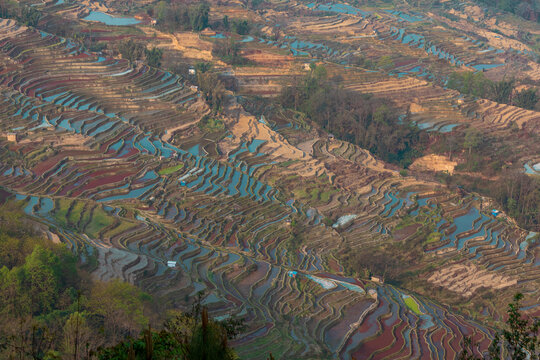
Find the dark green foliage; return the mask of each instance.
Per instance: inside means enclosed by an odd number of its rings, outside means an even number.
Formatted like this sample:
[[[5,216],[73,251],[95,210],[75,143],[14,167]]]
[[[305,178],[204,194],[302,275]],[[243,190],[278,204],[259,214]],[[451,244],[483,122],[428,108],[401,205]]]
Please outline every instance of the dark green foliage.
[[[540,319],[527,317],[522,314],[520,308],[520,302],[524,296],[519,293],[514,296],[514,301],[508,305],[506,327],[495,335],[494,339],[489,349],[489,356],[478,357],[473,350],[473,344],[471,338],[465,338],[463,348],[458,358],[460,360],[478,360],[482,359],[497,360],[509,359],[514,360],[526,360],[524,359],[536,360],[540,359]]]
[[[281,105],[304,113],[326,130],[341,139],[351,142],[371,151],[386,161],[399,164],[405,167],[411,164],[415,157],[420,155],[421,149],[426,142],[428,136],[416,127],[407,122],[400,124],[396,111],[382,100],[342,89],[327,78],[326,69],[322,66],[314,66],[309,75],[300,82],[284,89],[281,95]]]
[[[28,358],[43,359],[46,355],[50,358],[71,357],[77,348],[95,349],[99,345],[122,339],[127,335],[138,333],[147,322],[142,310],[147,306],[149,297],[133,286],[119,281],[104,283],[93,281],[78,267],[76,257],[62,244],[53,244],[36,231],[37,224],[27,218],[21,210],[13,205],[9,206],[3,205],[0,209],[0,358]]]
[[[208,26],[209,5],[205,2],[195,5],[187,6],[183,4],[169,4],[164,1],[160,1],[155,8],[153,12],[157,16],[158,27],[162,30],[170,32],[191,30],[199,32]]]
[[[507,313],[508,313],[507,327],[501,333],[497,334],[490,348],[490,354],[493,359],[504,359],[509,357],[514,360],[523,360],[527,359],[536,360],[540,358],[540,318],[532,319],[522,316],[520,309],[520,302],[524,296],[519,293],[515,295],[514,300],[508,307]]]
[[[24,264],[26,257],[32,253],[34,247],[38,246],[46,247],[49,243],[37,235],[32,229],[22,215],[20,210],[13,204],[9,205],[7,204],[0,207],[0,266],[10,269],[16,266],[20,266]]]
[[[199,292],[198,298],[190,312],[176,314],[168,319],[165,323],[162,330],[158,332],[152,331],[150,327],[137,338],[132,338],[122,341],[115,346],[98,350],[98,356],[99,360],[117,359],[121,360],[136,359],[143,359],[165,360],[172,359],[195,360],[232,360],[238,358],[234,351],[228,344],[228,340],[233,339],[245,330],[244,321],[235,319],[230,319],[222,322],[214,321],[209,318],[207,309],[200,304],[202,296]]]
[[[191,24],[191,29],[198,32],[204,29],[208,26],[208,17],[210,8],[207,3],[202,3],[195,7],[191,7],[189,11],[190,22]]]
[[[226,90],[224,85],[218,78],[217,74],[210,72],[197,72],[197,81],[200,89],[203,93],[206,101],[210,104],[215,112],[220,112],[223,102],[225,98],[225,94]]]
[[[145,52],[146,61],[148,65],[154,67],[158,67],[161,65],[161,61],[163,53],[161,49],[154,47],[150,50],[146,49]]]
[[[14,4],[12,3],[8,0],[0,0],[0,17],[3,18],[10,18],[14,17]]]
[[[201,130],[202,131],[211,133],[221,131],[225,129],[225,126],[222,120],[218,118],[209,116],[210,115],[206,115],[199,121],[198,126]]]
[[[247,20],[240,20],[234,19],[232,23],[232,25],[233,31],[240,35],[245,35],[249,33],[251,26]]]
[[[232,38],[227,40],[222,40],[216,41],[212,50],[212,54],[217,57],[221,59],[225,62],[231,65],[246,65],[250,62],[240,54],[241,47],[240,43],[236,42]]]
[[[463,72],[455,72],[450,75],[447,86],[452,89],[456,90],[463,94],[475,96],[476,97],[489,99],[501,103],[510,104],[527,109],[534,109],[535,106],[539,99],[535,89],[529,89],[514,93],[514,88],[515,82],[512,80],[492,81],[486,78],[482,72],[472,72],[467,71]]]
[[[504,81],[495,82],[491,83],[490,90],[490,99],[499,103],[509,104],[510,103],[513,90],[514,82],[513,80],[508,81],[502,80]]]
[[[32,7],[28,6],[23,6],[20,10],[20,15],[19,20],[23,23],[29,26],[35,27],[38,24],[41,17],[41,13],[39,11]]]
[[[465,71],[467,72],[454,72],[450,75],[447,86],[449,88],[457,90],[463,94],[472,95],[478,97],[486,97],[490,81],[485,76],[482,72],[472,73],[474,72]]]
[[[132,339],[123,341],[113,347],[102,349],[98,351],[98,359],[103,360],[108,360],[113,359],[120,360],[139,359],[143,360],[148,359],[183,359],[183,353],[180,345],[172,335],[172,334],[165,331],[155,332],[149,328],[143,332],[138,339]],[[147,357],[150,353],[151,357]]]
[[[529,0],[477,0],[477,2],[490,6],[495,7],[503,11],[513,13],[525,19],[533,21],[538,21],[538,16],[539,10],[537,2]]]
[[[233,350],[227,345],[227,330],[219,324],[215,322],[209,321],[207,310],[203,308],[201,325],[197,324],[193,330],[189,341],[186,345],[186,359],[199,360],[232,360],[237,358],[237,357]]]
[[[133,62],[140,59],[145,50],[145,46],[130,39],[122,42],[118,46],[118,50],[122,56],[122,58],[126,59],[131,62]]]
[[[38,24],[42,16],[41,12],[34,7],[25,5],[18,1],[10,0],[0,0],[0,18],[12,18],[16,19],[20,22],[28,26],[36,27]]]
[[[479,148],[482,144],[484,140],[484,138],[480,132],[476,129],[475,128],[471,128],[466,131],[464,139],[463,146],[468,150],[470,156],[473,149],[475,150]]]
[[[514,105],[525,109],[532,110],[534,109],[539,100],[536,87],[531,89],[526,89],[516,93],[513,98]]]
[[[264,0],[250,0],[249,2],[251,10],[252,9],[256,9],[261,8],[261,6],[264,2]]]
[[[343,249],[340,260],[349,274],[359,274],[363,277],[367,277],[373,275],[382,276],[386,282],[398,285],[403,279],[409,276],[409,272],[418,262],[422,255],[420,248],[409,242],[406,246],[399,243],[394,243],[379,247],[362,248],[354,249],[347,248]],[[431,230],[426,229],[426,234]],[[417,238],[426,238],[420,236]]]
[[[198,71],[196,72],[205,73],[212,69],[213,64],[210,62],[199,62],[195,64],[195,69]]]
[[[536,231],[540,230],[540,180],[536,178],[528,176],[520,171],[515,173],[504,173],[501,180],[498,184],[488,184],[492,189],[492,196],[496,198],[499,203],[503,205],[505,211],[512,217],[518,220],[521,225]]]
[[[0,314],[38,314],[53,310],[61,293],[67,288],[71,288],[76,284],[78,277],[76,267],[76,258],[63,246],[49,244],[34,233],[28,230],[28,225],[23,222],[22,216],[16,209],[3,207],[0,212],[0,264],[4,267],[0,268],[0,304],[5,304],[0,310]]]

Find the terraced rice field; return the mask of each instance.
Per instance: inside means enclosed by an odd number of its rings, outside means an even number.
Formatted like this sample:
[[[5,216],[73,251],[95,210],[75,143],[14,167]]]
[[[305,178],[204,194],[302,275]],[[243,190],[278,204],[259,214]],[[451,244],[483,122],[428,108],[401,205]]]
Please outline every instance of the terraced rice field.
[[[374,249],[385,244],[424,241],[420,231],[426,227],[439,234],[434,241],[421,243],[424,272],[419,281],[428,288],[432,283],[461,296],[470,296],[481,287],[469,270],[482,268],[483,288],[524,291],[528,307],[538,310],[539,267],[537,242],[531,234],[508,221],[493,217],[476,195],[458,196],[437,183],[401,175],[365,150],[347,142],[317,136],[294,147],[285,135],[298,129],[292,124],[281,127],[256,118],[233,103],[225,110],[226,130],[218,134],[205,134],[196,125],[210,110],[199,92],[190,89],[188,80],[170,72],[87,51],[77,42],[20,25],[11,19],[0,21],[0,101],[4,110],[0,115],[0,131],[20,134],[18,142],[0,139],[0,183],[28,214],[51,226],[51,231],[86,263],[94,265],[93,276],[105,280],[120,278],[138,284],[148,292],[165,297],[171,307],[184,308],[199,291],[204,291],[204,303],[215,318],[244,317],[249,330],[232,344],[242,358],[265,359],[271,351],[275,358],[365,358],[376,359],[421,358],[447,359],[456,357],[464,337],[472,337],[478,353],[486,349],[495,330],[475,319],[478,314],[461,311],[399,286],[349,276],[340,259],[340,250]],[[357,36],[372,36],[383,44],[392,43],[454,66],[482,66],[486,57],[495,62],[501,54],[491,50],[478,54],[480,45],[464,38],[459,43],[438,43],[402,27],[430,19],[419,15],[388,11],[378,17],[346,4],[295,4],[299,10],[338,13],[307,23],[307,30],[325,34],[337,28],[359,30],[352,34],[343,31],[347,41],[308,38],[292,19],[283,28],[298,31],[275,41],[252,37],[245,42],[287,51],[294,57],[324,59],[339,67],[354,50]],[[434,84],[425,63],[410,62],[385,72],[352,71],[344,86],[352,90],[395,99],[405,114],[411,102],[425,109],[412,118],[427,129],[445,133],[464,123],[498,132],[512,123],[537,130],[537,113],[480,100],[470,101],[454,109],[460,95]],[[306,240],[297,250],[290,247],[292,222],[302,223]],[[499,315],[496,305],[482,309]],[[166,265],[172,259],[179,265],[173,269]],[[454,278],[460,278],[464,285],[455,287]],[[427,118],[440,114],[436,121]]]

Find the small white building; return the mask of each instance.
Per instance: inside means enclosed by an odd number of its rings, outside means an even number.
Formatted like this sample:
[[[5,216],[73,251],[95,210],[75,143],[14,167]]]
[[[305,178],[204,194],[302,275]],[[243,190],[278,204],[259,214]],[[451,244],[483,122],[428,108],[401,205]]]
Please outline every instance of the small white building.
[[[175,261],[167,261],[167,266],[170,268],[175,268],[177,266],[177,262]]]
[[[195,75],[196,73],[196,69],[192,67],[190,67],[188,71],[190,75]]]

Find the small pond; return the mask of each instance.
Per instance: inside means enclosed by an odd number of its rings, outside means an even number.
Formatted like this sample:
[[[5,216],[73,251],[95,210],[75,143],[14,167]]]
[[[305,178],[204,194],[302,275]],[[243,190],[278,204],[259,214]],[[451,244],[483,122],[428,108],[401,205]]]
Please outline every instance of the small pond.
[[[115,17],[105,13],[97,11],[90,11],[90,14],[84,18],[84,20],[101,22],[107,25],[117,26],[121,26],[134,25],[140,23],[140,21],[132,17]]]

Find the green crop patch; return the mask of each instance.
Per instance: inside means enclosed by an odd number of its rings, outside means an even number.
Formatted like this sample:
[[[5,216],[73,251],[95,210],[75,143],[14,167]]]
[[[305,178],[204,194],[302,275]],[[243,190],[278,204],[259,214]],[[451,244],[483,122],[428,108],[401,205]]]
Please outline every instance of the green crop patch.
[[[433,232],[429,234],[426,240],[426,243],[430,244],[431,243],[439,242],[441,240],[442,236],[442,234],[438,232]]]
[[[423,313],[420,311],[418,303],[411,297],[409,296],[405,297],[404,296],[404,301],[408,308],[418,315],[422,315]]]
[[[90,224],[87,226],[86,231],[87,234],[92,237],[98,237],[100,231],[109,226],[115,221],[104,209],[100,207],[96,207],[93,212]]]
[[[169,175],[176,172],[184,167],[184,164],[182,163],[175,166],[170,167],[166,168],[163,169],[158,172],[159,175]]]

